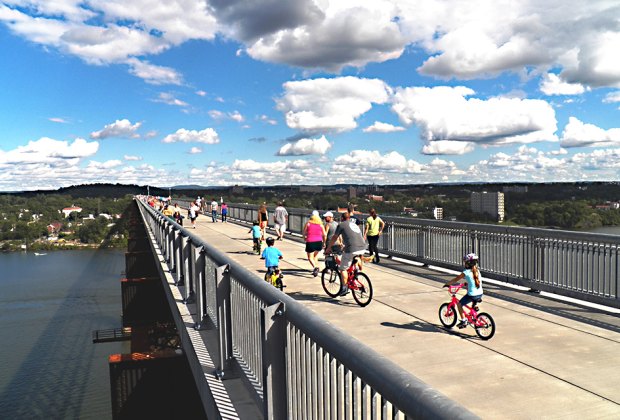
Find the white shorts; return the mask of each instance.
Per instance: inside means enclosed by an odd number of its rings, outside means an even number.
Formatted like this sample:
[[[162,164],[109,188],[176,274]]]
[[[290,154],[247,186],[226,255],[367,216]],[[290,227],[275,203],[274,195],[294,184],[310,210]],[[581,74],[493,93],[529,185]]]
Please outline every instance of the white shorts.
[[[275,223],[275,230],[278,231],[285,232],[286,230],[286,224],[281,224]]]
[[[351,253],[343,253],[342,258],[340,262],[339,269],[343,271],[348,269],[349,265],[350,266],[354,256],[364,255],[365,251],[366,250],[360,250],[362,251],[358,251]]]

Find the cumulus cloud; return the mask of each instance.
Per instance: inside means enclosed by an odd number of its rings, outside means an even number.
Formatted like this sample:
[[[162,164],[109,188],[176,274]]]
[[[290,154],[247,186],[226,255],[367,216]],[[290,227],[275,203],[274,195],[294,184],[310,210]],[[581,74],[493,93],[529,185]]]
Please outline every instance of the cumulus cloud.
[[[129,161],[141,161],[142,159],[142,157],[133,155],[124,155],[124,160]]]
[[[141,127],[142,123],[140,122],[133,124],[127,119],[123,119],[121,120],[117,120],[113,123],[105,125],[103,129],[99,131],[92,132],[90,135],[90,139],[104,139],[112,137],[123,138],[139,138],[140,136],[136,131]]]
[[[174,70],[149,64],[136,59],[143,56],[157,54],[191,39],[213,39],[217,29],[217,24],[206,3],[189,0],[177,0],[164,3],[154,0],[137,0],[130,2],[118,0],[92,0],[88,2],[64,1],[30,0],[26,2],[6,2],[0,5],[0,20],[15,33],[29,40],[78,57],[88,63],[100,65],[104,64],[125,63],[130,66],[130,72],[150,83],[161,84],[166,83],[179,84],[181,78]]]
[[[66,119],[58,117],[51,117],[47,119],[52,122],[64,124],[68,123],[68,121]]]
[[[87,166],[88,170],[92,169],[101,170],[106,170],[117,167],[121,165],[122,165],[122,161],[118,160],[109,160],[104,162],[100,162],[94,161],[91,160]]]
[[[606,130],[592,124],[585,123],[574,117],[570,117],[568,122],[561,136],[561,143],[562,147],[580,147],[597,146],[601,147],[616,146],[620,146],[620,128],[614,128]]]
[[[426,150],[436,153],[446,148],[455,151],[455,143],[444,143],[434,146],[430,143],[437,141],[464,142],[469,144],[461,147],[461,153],[471,147],[470,143],[494,145],[517,143],[528,143],[542,141],[558,141],[555,132],[557,128],[554,109],[546,101],[514,98],[492,98],[485,100],[474,98],[466,98],[476,93],[471,89],[462,86],[454,87],[440,86],[435,88],[420,87],[398,88],[394,95],[392,109],[406,125],[414,124],[419,127],[422,139],[428,144]]]
[[[342,171],[357,170],[363,170],[371,172],[382,172],[415,173],[420,173],[425,171],[424,166],[416,161],[407,159],[405,156],[395,151],[390,152],[383,155],[378,151],[360,150],[353,150],[347,154],[335,157],[333,169],[337,169]]]
[[[201,148],[197,147],[192,147],[188,152],[188,154],[199,154],[203,152],[203,150]]]
[[[57,166],[63,166],[68,163],[73,164],[77,163],[82,159],[94,155],[98,150],[99,146],[99,142],[89,142],[84,139],[78,138],[72,142],[56,140],[44,137],[38,140],[29,142],[24,146],[20,146],[13,150],[7,151],[0,150],[0,166],[11,165],[46,164]]]
[[[285,113],[287,125],[291,128],[303,131],[316,132],[339,132],[351,130],[357,127],[356,119],[371,109],[373,103],[380,104],[386,103],[389,99],[390,89],[383,81],[376,79],[367,79],[348,76],[329,79],[323,78],[287,82],[283,85],[284,89],[283,95],[275,101],[277,109]]]
[[[321,138],[315,139],[304,138],[292,143],[288,143],[282,146],[277,153],[277,155],[284,156],[315,155],[324,155],[333,145],[323,136],[319,137]]]
[[[165,137],[162,141],[164,143],[171,143],[182,142],[187,143],[192,142],[210,144],[215,144],[220,142],[219,136],[217,132],[212,128],[206,128],[200,131],[194,130],[189,130],[182,128],[177,130],[174,134],[170,134]]]
[[[474,151],[474,143],[465,141],[437,140],[438,141],[433,141],[425,145],[422,150],[422,154],[433,155],[460,155],[468,153]]]
[[[579,84],[575,84],[567,83],[555,74],[551,73],[546,73],[543,77],[540,84],[540,89],[544,94],[549,95],[575,95],[582,94],[586,90],[583,85]]]
[[[248,40],[247,53],[252,57],[259,60],[290,64],[297,66],[316,69],[320,68],[335,72],[339,72],[345,66],[361,67],[370,62],[381,62],[398,57],[402,54],[406,41],[399,29],[395,7],[389,1],[377,0],[341,0],[335,1],[314,2],[314,7],[306,7],[304,23],[295,27],[277,30],[263,35],[255,41]],[[280,19],[283,25],[289,25],[284,20]]]
[[[277,121],[274,119],[270,118],[266,115],[262,114],[264,115],[260,115],[258,118],[260,121],[270,125],[277,125]]]
[[[374,124],[363,129],[363,132],[367,132],[374,133],[372,132],[385,133],[389,133],[394,132],[405,131],[405,128],[400,126],[395,126],[391,124],[375,121]]]

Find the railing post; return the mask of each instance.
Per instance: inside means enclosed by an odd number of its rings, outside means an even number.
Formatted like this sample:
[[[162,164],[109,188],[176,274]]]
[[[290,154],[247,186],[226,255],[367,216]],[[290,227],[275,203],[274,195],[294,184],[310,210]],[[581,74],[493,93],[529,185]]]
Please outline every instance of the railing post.
[[[183,241],[183,235],[181,231],[177,231],[175,238],[174,247],[174,264],[175,268],[176,280],[177,284],[183,282],[183,276],[184,278],[183,269],[182,259]]]
[[[227,264],[216,268],[216,299],[218,326],[219,335],[220,357],[218,370],[221,375],[230,367],[230,361],[233,357],[232,331],[231,328],[232,323],[230,306],[231,302],[230,266]]]
[[[205,272],[206,261],[205,260],[206,256],[203,247],[200,247],[194,250],[195,266],[197,272],[195,276],[196,280],[195,281],[196,286],[195,290],[196,302],[196,315],[198,320],[194,325],[194,329],[201,330],[206,320],[207,315],[205,297],[206,296],[205,291],[206,287],[205,283],[206,279]]]
[[[263,385],[263,397],[264,417],[268,419],[287,419],[287,414],[286,363],[286,321],[284,316],[285,310],[285,306],[283,302],[279,302],[270,306],[261,309],[261,326]]]
[[[194,295],[196,281],[199,272],[204,270],[199,270],[198,264],[200,263],[199,258],[200,252],[194,244],[190,241],[187,242],[187,264],[188,270],[184,280],[184,290],[183,297],[184,295],[183,303],[187,304],[195,302],[195,293]],[[197,247],[201,249],[203,247]]]

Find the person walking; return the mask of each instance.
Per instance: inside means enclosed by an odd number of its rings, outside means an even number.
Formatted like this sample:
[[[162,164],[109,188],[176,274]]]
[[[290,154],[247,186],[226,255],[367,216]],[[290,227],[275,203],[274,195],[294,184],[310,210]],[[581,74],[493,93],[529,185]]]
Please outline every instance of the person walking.
[[[276,240],[282,240],[286,229],[288,218],[288,214],[287,210],[283,207],[283,202],[279,202],[277,206],[274,211],[274,220],[275,228],[277,236]]]
[[[372,258],[374,255],[373,262],[377,264],[380,262],[380,259],[378,251],[378,246],[379,237],[382,233],[384,229],[385,224],[380,217],[378,217],[376,210],[372,208],[369,213],[369,217],[366,219],[364,233],[364,239],[368,241],[369,253]]]
[[[260,228],[262,233],[261,240],[262,241],[264,241],[265,237],[265,233],[268,223],[268,213],[266,205],[266,203],[264,203],[259,207],[258,214],[258,219]]]
[[[224,202],[223,201],[220,208],[222,221],[223,223],[227,223],[228,205]]]
[[[218,206],[218,202],[213,197],[211,204],[210,203],[212,220],[213,223],[217,222],[217,216]]]
[[[312,267],[312,273],[315,277],[319,274],[318,255],[323,248],[326,240],[326,233],[321,221],[318,211],[313,211],[313,212],[308,222],[304,225],[303,234],[306,245],[305,249],[307,256],[307,258]]]

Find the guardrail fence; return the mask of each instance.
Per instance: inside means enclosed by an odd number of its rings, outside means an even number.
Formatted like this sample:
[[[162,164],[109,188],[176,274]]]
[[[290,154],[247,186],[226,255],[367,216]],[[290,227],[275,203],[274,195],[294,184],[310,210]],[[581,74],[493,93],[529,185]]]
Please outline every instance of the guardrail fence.
[[[470,252],[476,252],[480,257],[480,267],[484,276],[514,284],[618,308],[620,304],[618,293],[620,272],[620,237],[613,235],[586,233],[546,229],[528,228],[396,217],[381,217],[387,226],[378,243],[381,253],[430,265],[458,270],[462,268],[462,256]],[[249,222],[257,219],[257,206],[244,204],[229,204],[229,218]],[[289,216],[288,230],[299,235],[311,213],[310,209],[287,209]],[[268,208],[269,214],[273,214],[274,208]],[[365,220],[368,215],[362,215],[361,220]]]
[[[266,418],[273,419],[337,419],[476,418],[471,413],[366,346],[338,329],[227,257],[210,244],[203,241],[139,200],[136,200],[145,223],[155,239],[176,282],[183,287],[183,301],[195,311],[197,318],[195,328],[200,329],[208,323],[217,330],[216,343],[206,343],[210,353],[215,347],[216,374],[223,379],[234,368],[242,372]],[[231,217],[248,221],[256,218],[256,208],[234,206]],[[293,229],[303,228],[304,218],[301,213],[291,215],[290,223]],[[204,379],[203,372],[194,372],[196,380]]]

